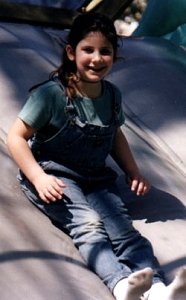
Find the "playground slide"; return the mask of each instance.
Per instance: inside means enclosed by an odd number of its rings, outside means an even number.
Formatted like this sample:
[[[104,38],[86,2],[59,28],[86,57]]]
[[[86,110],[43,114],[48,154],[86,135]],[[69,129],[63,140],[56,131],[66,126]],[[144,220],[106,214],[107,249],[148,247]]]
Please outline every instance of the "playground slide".
[[[0,288],[1,300],[7,300],[11,299],[20,300],[64,299],[71,300],[109,300],[113,299],[111,294],[98,277],[87,269],[81,257],[66,234],[51,224],[47,218],[39,213],[37,209],[29,203],[19,189],[16,177],[17,168],[8,154],[5,143],[7,131],[26,99],[29,87],[48,78],[48,74],[59,64],[65,32],[28,25],[5,23],[0,23],[0,100],[0,156],[1,168],[0,177],[1,181],[0,192],[0,220],[1,234],[0,259],[1,267]],[[158,258],[166,274],[167,281],[171,280],[179,267],[186,264],[185,224],[186,183],[186,141],[185,137],[186,121],[186,54],[183,49],[159,38],[138,38],[133,37],[121,40],[119,51],[120,56],[108,78],[121,89],[123,97],[123,107],[126,117],[126,123],[123,129],[126,133],[137,161],[143,172],[148,177],[152,184],[152,188],[148,195],[142,198],[135,197],[129,190],[121,174],[118,183],[123,192],[123,196],[133,217],[135,226],[146,236],[151,240]],[[110,159],[110,164],[120,172]]]

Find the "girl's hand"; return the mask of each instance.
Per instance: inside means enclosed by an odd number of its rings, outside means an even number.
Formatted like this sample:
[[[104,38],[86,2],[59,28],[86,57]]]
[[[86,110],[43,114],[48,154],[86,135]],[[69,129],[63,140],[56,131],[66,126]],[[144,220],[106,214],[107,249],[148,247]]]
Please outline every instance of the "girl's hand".
[[[134,176],[129,176],[128,178],[128,182],[131,188],[131,191],[135,192],[137,196],[144,196],[150,189],[150,184],[144,177],[139,174]]]
[[[33,183],[40,197],[43,201],[47,203],[54,202],[61,199],[63,194],[63,190],[65,187],[65,185],[62,180],[61,180],[54,176],[50,175],[47,174],[43,172],[43,173],[34,178],[34,182]]]

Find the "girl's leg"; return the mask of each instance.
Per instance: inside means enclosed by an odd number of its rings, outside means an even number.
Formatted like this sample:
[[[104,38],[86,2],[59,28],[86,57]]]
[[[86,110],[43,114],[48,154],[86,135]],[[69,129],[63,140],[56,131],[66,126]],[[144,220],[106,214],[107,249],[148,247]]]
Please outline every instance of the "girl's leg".
[[[41,210],[55,223],[57,223],[60,228],[64,228],[71,237],[75,245],[79,250],[82,256],[91,270],[98,274],[98,275],[109,288],[112,291],[117,282],[124,278],[127,278],[131,273],[130,268],[124,264],[119,263],[115,254],[114,253],[109,239],[99,215],[91,208],[77,183],[72,180],[63,178],[63,180],[66,185],[65,194],[62,200],[47,204],[38,198],[36,191],[30,183],[26,181],[22,184],[23,190],[29,199]]]
[[[122,201],[116,185],[114,182],[108,184],[106,181],[105,185],[94,187],[92,189],[87,195],[87,200],[97,212],[100,216],[103,221],[106,231],[112,244],[113,250],[121,264],[128,265],[133,272],[149,267],[153,269],[154,273],[153,282],[162,282],[162,272],[158,262],[154,255],[152,247],[149,241],[145,238],[133,227],[132,222],[127,210],[124,205],[123,201]]]

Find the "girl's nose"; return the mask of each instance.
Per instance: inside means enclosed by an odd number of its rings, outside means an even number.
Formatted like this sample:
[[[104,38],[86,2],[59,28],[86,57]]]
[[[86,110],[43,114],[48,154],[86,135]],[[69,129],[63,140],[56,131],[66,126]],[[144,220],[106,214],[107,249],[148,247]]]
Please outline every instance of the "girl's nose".
[[[96,53],[95,51],[92,59],[94,61],[101,61],[102,59],[102,54],[101,56],[100,52],[97,51]]]

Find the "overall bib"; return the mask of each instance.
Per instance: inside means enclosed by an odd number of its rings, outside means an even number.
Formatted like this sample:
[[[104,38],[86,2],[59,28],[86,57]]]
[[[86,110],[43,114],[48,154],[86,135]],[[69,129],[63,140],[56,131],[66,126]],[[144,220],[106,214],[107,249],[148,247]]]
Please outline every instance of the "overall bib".
[[[41,165],[46,173],[54,175],[63,180],[66,186],[62,200],[47,204],[40,199],[35,189],[27,179],[22,175],[21,184],[23,190],[29,199],[41,210],[60,228],[67,232],[80,252],[90,269],[94,271],[112,291],[117,282],[121,279],[128,276],[135,271],[147,267],[151,267],[155,270],[154,281],[161,281],[161,275],[158,262],[154,256],[152,248],[148,240],[141,236],[139,232],[134,229],[132,222],[122,201],[117,188],[116,181],[117,175],[115,171],[105,165],[105,161],[108,155],[111,151],[114,137],[117,127],[117,106],[114,102],[114,109],[113,119],[109,126],[99,126],[90,124],[81,121],[74,106],[73,101],[67,100],[66,110],[67,120],[64,126],[53,137],[41,144],[33,143],[32,150],[37,160]]]

